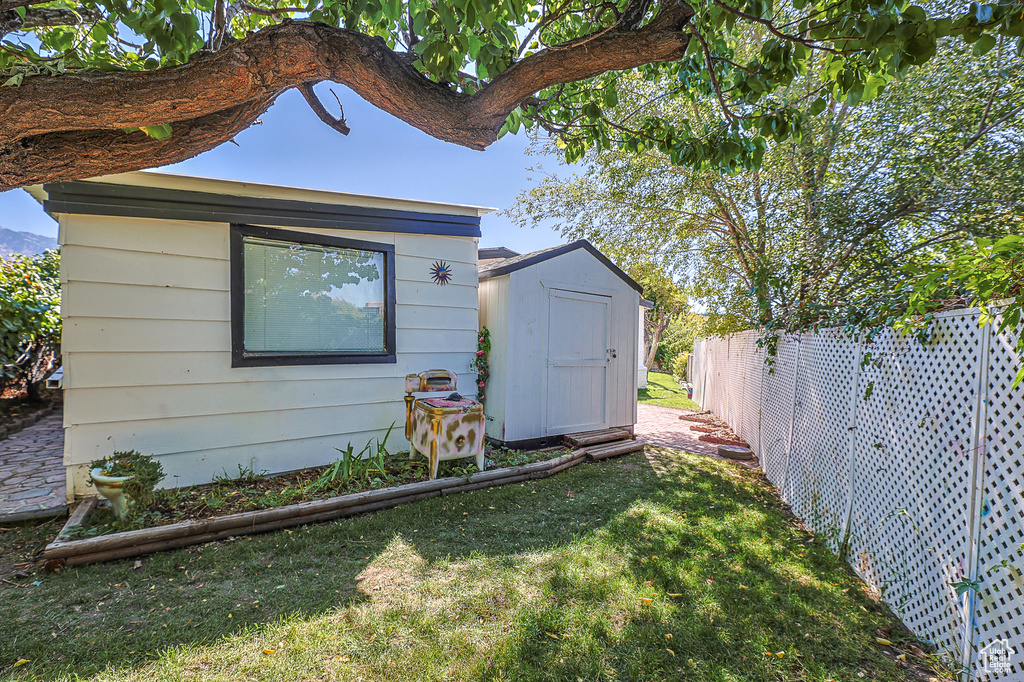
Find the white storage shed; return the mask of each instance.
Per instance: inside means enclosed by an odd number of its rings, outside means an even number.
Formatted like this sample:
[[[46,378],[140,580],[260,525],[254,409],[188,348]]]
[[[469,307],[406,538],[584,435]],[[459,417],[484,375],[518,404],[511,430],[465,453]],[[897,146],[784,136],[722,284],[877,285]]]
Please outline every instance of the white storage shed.
[[[31,190],[60,224],[66,453],[69,497],[87,492],[87,462],[119,450],[133,449],[158,456],[167,474],[164,485],[202,484],[220,473],[236,474],[240,466],[274,473],[330,463],[350,441],[357,449],[395,424],[388,446],[404,448],[404,375],[432,368],[452,369],[460,375],[459,390],[474,397],[476,382],[469,369],[478,342],[477,252],[483,208],[150,173],[132,173],[83,181],[50,184]]]
[[[487,437],[511,447],[524,447],[549,441],[562,434],[616,427],[632,428],[636,421],[638,333],[641,287],[588,242],[584,240],[532,253],[491,260],[479,266],[480,324],[489,327],[492,338],[485,406]]]

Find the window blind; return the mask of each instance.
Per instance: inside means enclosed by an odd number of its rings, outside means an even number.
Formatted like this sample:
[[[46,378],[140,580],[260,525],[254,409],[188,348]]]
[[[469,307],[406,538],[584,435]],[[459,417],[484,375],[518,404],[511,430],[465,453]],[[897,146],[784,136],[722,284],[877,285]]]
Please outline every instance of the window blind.
[[[382,352],[386,349],[385,324],[385,258],[382,252],[293,243],[247,236],[243,239],[244,287],[244,346],[247,354],[295,355]]]

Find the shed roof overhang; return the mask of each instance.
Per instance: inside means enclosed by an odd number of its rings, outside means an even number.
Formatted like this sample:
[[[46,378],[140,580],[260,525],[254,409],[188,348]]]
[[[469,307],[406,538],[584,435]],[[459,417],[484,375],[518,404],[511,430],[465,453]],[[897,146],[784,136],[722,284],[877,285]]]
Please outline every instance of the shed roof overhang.
[[[135,172],[86,180],[37,185],[26,189],[51,215],[72,214],[149,218],[172,220],[243,223],[296,227],[396,232],[472,237],[480,237],[480,217],[493,210],[484,207],[308,189],[149,172]]]

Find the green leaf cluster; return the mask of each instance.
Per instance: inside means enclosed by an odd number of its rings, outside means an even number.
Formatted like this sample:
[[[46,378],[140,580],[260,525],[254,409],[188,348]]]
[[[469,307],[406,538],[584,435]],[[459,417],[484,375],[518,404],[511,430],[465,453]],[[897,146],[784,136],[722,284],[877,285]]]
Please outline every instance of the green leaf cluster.
[[[59,352],[61,331],[59,265],[59,251],[51,250],[36,256],[13,255],[10,259],[0,259],[0,359],[4,381],[37,382],[45,378],[40,372],[52,368],[53,359]]]

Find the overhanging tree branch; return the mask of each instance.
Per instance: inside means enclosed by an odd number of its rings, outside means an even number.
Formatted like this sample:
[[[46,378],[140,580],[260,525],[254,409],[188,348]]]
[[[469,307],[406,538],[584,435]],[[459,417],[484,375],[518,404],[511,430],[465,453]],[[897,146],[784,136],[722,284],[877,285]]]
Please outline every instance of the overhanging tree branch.
[[[249,124],[243,118],[222,114],[254,102],[271,102],[286,89],[328,80],[344,84],[375,106],[441,140],[480,150],[493,143],[508,114],[534,93],[564,83],[583,80],[608,71],[630,69],[647,63],[671,61],[683,56],[690,37],[680,32],[693,15],[688,5],[666,0],[657,16],[639,29],[615,27],[584,43],[538,51],[512,65],[471,96],[428,79],[415,68],[408,56],[389,49],[383,39],[318,23],[286,21],[182,65],[152,71],[104,73],[84,72],[27,77],[21,87],[0,89],[0,190],[57,179],[68,180],[125,168],[124,159],[111,152],[111,169],[102,168],[102,150],[94,146],[85,151],[76,146],[99,137],[114,142],[126,129],[171,124],[175,134],[160,143],[166,154],[188,158],[216,146],[215,136],[181,137],[177,131],[189,122],[219,119],[234,125],[219,136],[228,140]],[[64,148],[59,171],[25,148]],[[162,164],[140,154],[133,169]],[[79,160],[87,150],[89,164]]]

